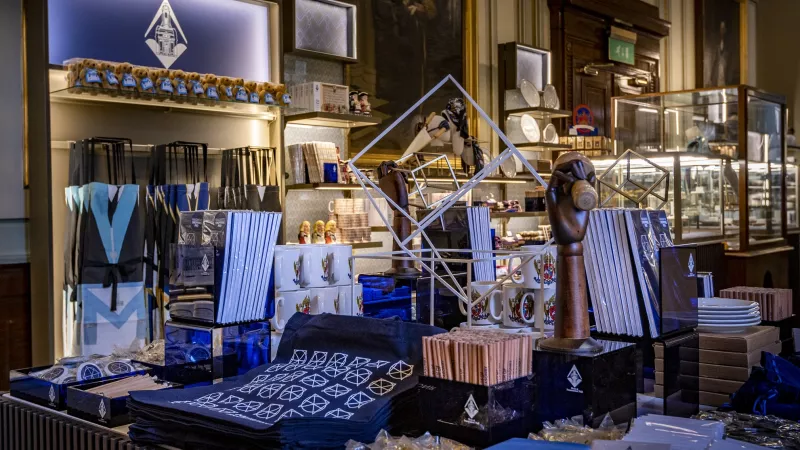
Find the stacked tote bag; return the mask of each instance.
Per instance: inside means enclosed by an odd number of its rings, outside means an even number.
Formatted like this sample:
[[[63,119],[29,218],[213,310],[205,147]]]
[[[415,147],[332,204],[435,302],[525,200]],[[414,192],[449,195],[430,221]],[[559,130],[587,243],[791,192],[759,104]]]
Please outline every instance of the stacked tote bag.
[[[166,307],[169,291],[169,283],[171,246],[178,242],[179,217],[181,212],[208,210],[210,201],[209,186],[207,176],[208,147],[206,143],[178,142],[152,147],[150,159],[150,175],[146,193],[146,213],[144,258],[147,266],[145,279],[147,290],[148,319],[151,339],[162,338],[163,324],[166,319]]]
[[[66,214],[64,264],[64,351],[66,355],[110,354],[116,349],[138,348],[145,343],[147,322],[143,277],[142,256],[143,242],[139,195],[130,140],[115,138],[92,138],[73,143],[71,147],[69,185],[65,190]]]
[[[222,167],[221,186],[218,192],[218,205],[220,209],[233,210],[250,210],[258,212],[281,212],[280,197],[280,190],[278,183],[276,149],[256,147],[250,147],[222,150]]]
[[[132,392],[129,406],[134,423],[128,433],[137,443],[176,446],[182,448],[226,449],[237,448],[342,449],[348,440],[369,441],[383,428],[393,434],[418,433],[418,377],[422,371],[422,337],[441,333],[445,330],[426,325],[407,322],[325,314],[313,316],[297,313],[287,323],[277,356],[272,364],[260,366],[235,379],[206,387],[156,392]]]

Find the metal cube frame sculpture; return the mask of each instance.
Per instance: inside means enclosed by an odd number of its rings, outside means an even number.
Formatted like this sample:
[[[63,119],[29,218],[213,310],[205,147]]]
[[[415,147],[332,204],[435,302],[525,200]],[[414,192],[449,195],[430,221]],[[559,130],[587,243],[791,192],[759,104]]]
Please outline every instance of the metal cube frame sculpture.
[[[442,257],[441,252],[471,252],[471,250],[441,250],[436,248],[425,232],[426,228],[460,200],[484,179],[497,170],[509,158],[517,157],[525,167],[542,186],[548,185],[541,176],[479,105],[452,76],[448,75],[408,109],[349,161],[348,166],[355,175],[367,198],[375,209],[391,234],[400,251],[379,253],[372,255],[359,255],[358,257],[408,260],[416,263],[460,299],[465,305],[469,305],[468,311],[497,289],[517,270],[535,256],[521,252],[503,252],[503,255],[488,257],[494,261],[506,256],[523,256],[519,265],[515,268],[509,267],[508,275],[501,280],[486,294],[474,301],[471,298],[471,287],[469,282],[466,292],[448,266],[448,262],[471,263],[487,259],[471,258],[455,260]],[[419,221],[402,208],[385,193],[357,167],[356,163],[391,131],[415,111],[438,90],[448,82],[453,83],[480,116],[498,136],[501,142],[507,145],[506,149],[463,184],[456,183],[457,189],[439,201],[434,209]],[[383,197],[392,207],[395,214],[403,214],[416,229],[404,239],[400,239],[392,227],[392,223],[377,205],[375,194]],[[430,253],[423,256],[422,250],[414,250],[411,246],[413,239],[418,236],[425,240],[430,248],[424,251]],[[439,264],[446,272],[447,281],[433,269]],[[471,314],[467,314],[467,321],[471,325]],[[483,253],[497,254],[498,252],[479,251]],[[547,245],[553,245],[551,240]]]
[[[668,169],[664,168],[632,150],[628,149],[621,155],[601,174],[597,176],[598,188],[598,192],[600,192],[600,185],[606,186],[614,192],[600,202],[599,207],[602,208],[617,194],[621,195],[634,203],[640,208],[649,195],[661,200],[661,204],[656,209],[662,209],[668,201],[669,189],[669,173]],[[635,181],[630,178],[631,164],[631,155],[635,156],[650,165],[657,171],[662,172],[662,175],[653,183],[648,187],[641,184]],[[623,159],[628,164],[625,168],[625,178],[620,184],[614,184],[606,179]],[[629,183],[644,191],[638,198],[623,189]],[[663,195],[656,193],[655,189],[666,179]]]

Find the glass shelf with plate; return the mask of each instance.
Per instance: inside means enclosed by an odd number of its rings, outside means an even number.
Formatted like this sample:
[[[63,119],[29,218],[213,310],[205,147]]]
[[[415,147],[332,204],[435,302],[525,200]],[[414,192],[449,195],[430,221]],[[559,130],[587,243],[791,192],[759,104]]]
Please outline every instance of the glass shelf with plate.
[[[653,192],[668,199],[666,203],[653,195],[647,197],[645,203],[637,206],[629,199],[598,183],[598,193],[601,202],[608,200],[603,207],[639,207],[666,210],[677,243],[719,241],[724,239],[727,233],[734,237],[738,232],[738,208],[735,197],[731,198],[731,170],[735,174],[738,170],[738,166],[725,157],[673,152],[642,152],[642,156],[652,163],[669,170],[669,177],[659,182],[662,172],[654,170],[652,165],[639,158],[631,158],[629,166],[624,159],[607,174],[603,174],[616,160],[615,156],[592,158],[598,176],[623,188],[627,193],[636,198],[654,185]],[[676,199],[680,199],[680,206],[676,216]],[[682,175],[676,178],[675,173]]]
[[[800,178],[800,146],[787,145],[786,162],[786,176],[785,180],[786,186],[786,221],[788,230],[800,231],[800,202],[797,201],[800,196],[800,185],[798,181]]]
[[[697,242],[714,239],[724,239],[731,249],[743,251],[764,246],[781,245],[786,228],[783,190],[784,156],[785,98],[743,85],[612,98],[613,132],[612,136],[615,154],[622,154],[627,148],[641,154],[674,155],[666,167],[671,169],[671,199],[665,207],[672,217],[682,217],[673,223],[677,240],[682,243]]]

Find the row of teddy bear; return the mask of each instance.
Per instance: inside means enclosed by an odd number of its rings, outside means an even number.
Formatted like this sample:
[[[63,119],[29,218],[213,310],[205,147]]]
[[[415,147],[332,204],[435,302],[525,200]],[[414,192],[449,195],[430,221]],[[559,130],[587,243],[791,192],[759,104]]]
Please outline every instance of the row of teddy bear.
[[[149,95],[170,96],[178,100],[182,97],[277,105],[288,106],[291,102],[291,98],[283,84],[267,83],[259,83],[238,78],[221,77],[211,74],[202,75],[195,72],[187,73],[181,70],[158,69],[136,66],[126,63],[118,64],[90,59],[68,64],[68,83],[71,88],[91,87],[108,89],[113,96],[115,90],[138,93],[145,98]]]

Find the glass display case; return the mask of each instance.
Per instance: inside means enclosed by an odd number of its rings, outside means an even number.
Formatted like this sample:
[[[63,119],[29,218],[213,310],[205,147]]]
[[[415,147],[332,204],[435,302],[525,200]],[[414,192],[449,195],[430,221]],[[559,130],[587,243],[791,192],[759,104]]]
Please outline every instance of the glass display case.
[[[738,233],[738,209],[731,182],[725,171],[733,171],[735,177],[738,172],[738,166],[732,163],[731,158],[686,152],[637,152],[642,158],[635,156],[622,160],[603,176],[604,181],[621,188],[629,197],[638,198],[646,191],[652,192],[638,205],[633,199],[620,194],[604,184],[598,184],[598,194],[604,207],[641,207],[651,209],[663,209],[667,214],[676,242],[684,243],[714,241],[735,238]],[[604,172],[616,161],[617,155],[593,159],[598,175]],[[653,164],[663,168],[669,176],[662,179],[662,171],[656,170]]]
[[[724,240],[730,249],[745,251],[757,247],[782,244],[787,228],[797,227],[797,162],[787,166],[784,133],[786,117],[785,98],[747,86],[736,86],[613,98],[612,103],[613,128],[612,135],[615,156],[631,150],[669,171],[670,177],[666,181],[670,199],[649,198],[642,207],[662,208],[669,214],[677,242],[684,243]],[[646,191],[661,172],[641,158],[632,159],[630,164],[618,164],[610,176],[627,190]],[[630,200],[616,193],[610,201],[611,206],[632,206]],[[611,161],[598,159],[598,174],[611,165]],[[600,186],[601,201],[615,192]],[[791,197],[791,213],[784,208]],[[665,190],[664,186],[656,186],[651,191]]]
[[[791,231],[800,232],[800,204],[797,197],[800,193],[798,182],[800,178],[800,147],[788,144],[786,156],[786,175],[785,179],[786,187],[786,215],[787,229]]]

